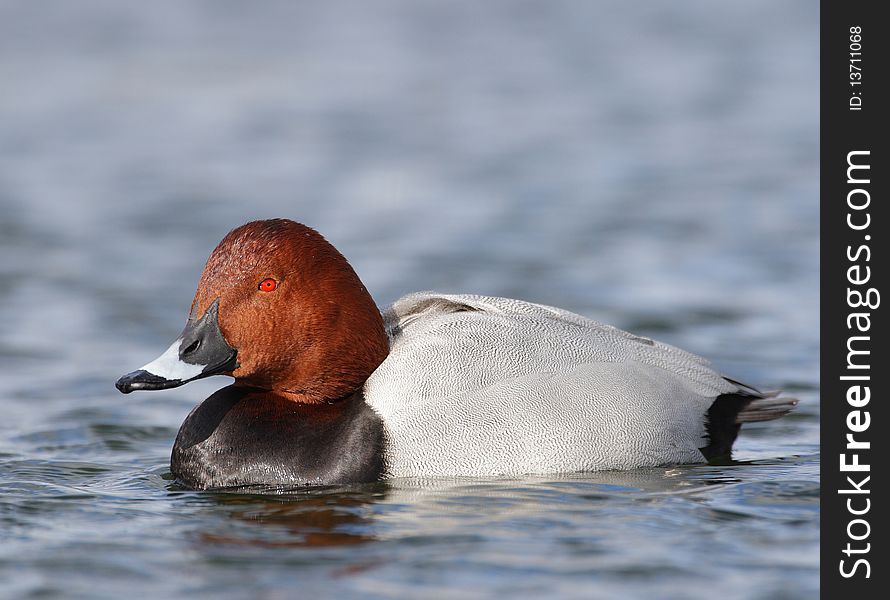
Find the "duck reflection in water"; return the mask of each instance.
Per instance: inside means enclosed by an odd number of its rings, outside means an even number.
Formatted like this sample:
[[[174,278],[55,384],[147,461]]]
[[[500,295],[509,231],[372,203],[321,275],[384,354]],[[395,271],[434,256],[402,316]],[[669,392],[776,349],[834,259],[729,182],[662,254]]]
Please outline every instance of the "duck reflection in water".
[[[386,497],[389,487],[385,482],[346,487],[334,487],[297,490],[241,488],[236,491],[212,493],[204,496],[214,513],[226,515],[231,520],[198,534],[198,539],[202,544],[244,546],[263,548],[282,547],[330,547],[355,545],[377,541],[371,527],[373,519],[368,516],[370,506]]]

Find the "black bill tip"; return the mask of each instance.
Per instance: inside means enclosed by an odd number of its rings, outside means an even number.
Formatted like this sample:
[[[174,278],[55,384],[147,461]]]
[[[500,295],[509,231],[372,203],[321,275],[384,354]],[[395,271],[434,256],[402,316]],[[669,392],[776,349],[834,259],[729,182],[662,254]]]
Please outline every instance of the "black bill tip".
[[[144,370],[137,370],[121,377],[115,384],[116,388],[122,393],[127,394],[136,390],[157,390],[177,387],[186,383],[181,380],[169,380]]]

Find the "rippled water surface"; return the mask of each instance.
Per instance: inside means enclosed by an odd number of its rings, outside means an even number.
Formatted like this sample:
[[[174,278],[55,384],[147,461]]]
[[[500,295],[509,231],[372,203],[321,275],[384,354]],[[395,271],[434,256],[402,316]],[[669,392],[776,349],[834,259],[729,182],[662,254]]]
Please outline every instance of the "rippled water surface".
[[[341,597],[814,598],[818,590],[818,12],[814,3],[608,2],[297,3],[173,2],[0,2],[0,541],[0,597]],[[728,375],[758,386],[783,389],[802,400],[797,412],[779,422],[746,425],[736,447],[739,464],[481,480],[396,481],[354,488],[197,493],[179,488],[169,477],[169,452],[178,427],[190,409],[226,381],[219,377],[163,392],[121,396],[113,380],[160,354],[181,329],[203,262],[226,231],[252,218],[291,217],[316,227],[348,257],[380,305],[421,288],[510,296],[556,305],[707,355]]]

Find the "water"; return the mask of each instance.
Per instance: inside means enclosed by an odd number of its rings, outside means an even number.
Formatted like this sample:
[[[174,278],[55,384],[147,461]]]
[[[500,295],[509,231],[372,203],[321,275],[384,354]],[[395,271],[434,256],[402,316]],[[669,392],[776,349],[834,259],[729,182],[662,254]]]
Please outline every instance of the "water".
[[[127,595],[280,598],[309,595],[381,597],[814,598],[818,590],[818,11],[809,2],[647,5],[612,2],[361,3],[126,3],[86,0],[79,2],[0,2],[0,477],[0,596],[114,598]],[[557,305],[705,355],[734,378],[797,395],[801,407],[781,422],[747,425],[736,447],[740,464],[488,480],[406,481],[344,489],[218,494],[183,491],[170,480],[168,460],[175,432],[190,408],[226,382],[220,377],[161,393],[120,396],[113,380],[158,355],[181,329],[204,259],[223,234],[246,219],[292,217],[318,228],[347,256],[381,305],[419,289],[504,295]]]

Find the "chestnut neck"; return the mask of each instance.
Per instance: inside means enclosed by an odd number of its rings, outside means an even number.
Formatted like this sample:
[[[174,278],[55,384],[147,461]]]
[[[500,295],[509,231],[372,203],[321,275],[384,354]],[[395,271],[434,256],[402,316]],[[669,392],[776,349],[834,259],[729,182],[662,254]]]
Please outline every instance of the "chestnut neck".
[[[232,387],[242,390],[251,398],[261,397],[271,399],[278,398],[299,405],[312,405],[345,406],[358,399],[362,399],[361,386],[339,397],[329,398],[300,391],[292,391],[280,388],[262,388],[241,380],[236,379]]]

